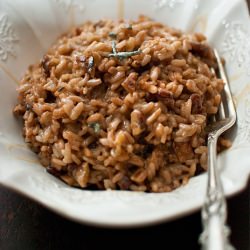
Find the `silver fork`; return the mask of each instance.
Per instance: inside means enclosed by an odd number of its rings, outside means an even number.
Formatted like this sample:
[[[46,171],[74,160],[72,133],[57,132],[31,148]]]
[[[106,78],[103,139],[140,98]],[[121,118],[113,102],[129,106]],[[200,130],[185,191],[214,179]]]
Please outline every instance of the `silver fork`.
[[[225,83],[224,89],[222,95],[222,99],[218,114],[212,123],[209,129],[208,140],[208,177],[206,198],[201,213],[202,217],[203,231],[199,239],[203,250],[229,250],[234,249],[229,241],[230,228],[226,225],[227,213],[227,207],[222,185],[216,165],[217,145],[217,141],[219,136],[234,125],[236,121],[236,111],[234,105],[233,100],[228,81],[223,65],[218,53],[215,49],[214,52],[218,66],[218,73]]]

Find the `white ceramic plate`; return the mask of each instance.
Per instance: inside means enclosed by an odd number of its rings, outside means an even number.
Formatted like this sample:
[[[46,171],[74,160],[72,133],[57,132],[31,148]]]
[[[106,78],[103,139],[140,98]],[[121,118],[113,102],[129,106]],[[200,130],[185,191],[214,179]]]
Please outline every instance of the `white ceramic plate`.
[[[206,174],[192,178],[188,184],[170,193],[151,194],[121,191],[85,191],[69,187],[57,179],[47,173],[37,160],[36,156],[25,146],[22,136],[21,126],[12,115],[12,110],[16,102],[16,88],[17,80],[22,76],[28,65],[37,61],[56,38],[70,27],[89,19],[97,20],[104,17],[116,19],[121,17],[130,18],[136,18],[140,14],[144,14],[169,25],[191,32],[198,31],[205,33],[212,45],[216,47],[227,62],[226,67],[237,107],[238,119],[237,127],[231,132],[230,136],[233,141],[233,147],[219,156],[218,165],[222,171],[222,177],[225,193],[230,195],[239,191],[245,186],[250,172],[250,50],[250,23],[246,3],[242,0],[211,0],[207,1],[197,0],[85,0],[16,0],[10,1],[0,0],[0,165],[0,183],[24,194],[46,206],[54,211],[79,222],[110,226],[127,226],[144,225],[168,220],[188,213],[200,207],[204,199],[206,183]]]

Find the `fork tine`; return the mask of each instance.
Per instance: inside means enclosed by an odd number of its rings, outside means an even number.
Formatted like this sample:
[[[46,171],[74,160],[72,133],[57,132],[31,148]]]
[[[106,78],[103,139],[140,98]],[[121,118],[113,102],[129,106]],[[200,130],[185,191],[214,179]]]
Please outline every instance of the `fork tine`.
[[[225,119],[226,115],[225,116],[225,111],[223,103],[223,97],[222,95],[222,99],[219,107],[218,114],[214,116],[213,120],[214,122],[216,121],[216,117],[220,118],[217,120],[224,119]],[[211,69],[210,69],[213,74],[215,75],[219,75],[217,74],[216,74],[215,69],[211,67]]]
[[[225,99],[228,109],[229,116],[232,120],[232,123],[234,123],[236,119],[236,112],[235,107],[233,102],[233,98],[231,93],[229,84],[224,67],[221,60],[219,55],[216,49],[214,49],[214,52],[217,62],[220,76],[224,82],[225,83],[224,90],[226,101]],[[223,106],[224,111],[224,116],[225,114],[225,110]],[[224,105],[220,105],[222,106]]]
[[[221,103],[219,109],[219,115],[220,119],[225,119],[226,118],[225,111],[223,103]]]
[[[226,114],[223,100],[224,99],[222,94],[222,99],[219,107],[219,111],[218,111],[220,119],[225,119],[226,118]]]

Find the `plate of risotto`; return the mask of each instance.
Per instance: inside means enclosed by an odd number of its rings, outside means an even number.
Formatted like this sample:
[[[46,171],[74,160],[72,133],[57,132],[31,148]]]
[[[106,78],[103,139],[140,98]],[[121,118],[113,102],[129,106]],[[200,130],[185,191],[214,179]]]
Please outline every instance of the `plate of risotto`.
[[[121,227],[146,225],[174,219],[199,209],[204,201],[206,185],[207,155],[207,129],[220,104],[224,83],[216,74],[217,65],[214,53],[215,47],[224,61],[238,116],[237,125],[218,140],[218,162],[225,194],[229,196],[242,190],[246,185],[250,171],[250,66],[250,33],[249,16],[245,1],[241,0],[230,1],[166,0],[109,0],[105,1],[55,0],[23,1],[15,0],[10,2],[0,1],[0,79],[1,83],[0,100],[0,183],[27,196],[54,211],[77,222],[105,226]]]

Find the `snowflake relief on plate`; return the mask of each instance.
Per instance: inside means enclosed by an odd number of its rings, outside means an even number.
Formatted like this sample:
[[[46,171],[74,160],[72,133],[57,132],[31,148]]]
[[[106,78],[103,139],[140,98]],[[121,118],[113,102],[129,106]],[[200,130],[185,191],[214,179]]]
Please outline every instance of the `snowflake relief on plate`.
[[[8,17],[7,15],[4,15],[0,17],[0,58],[2,61],[6,61],[7,60],[9,55],[16,57],[15,49],[15,46],[16,44],[19,40],[13,28],[11,23],[9,22]]]
[[[155,8],[157,9],[161,9],[165,7],[170,8],[168,9],[173,9],[178,5],[184,3],[185,0],[157,0],[153,1],[155,2]]]
[[[236,140],[235,145],[250,145],[250,92],[246,97],[243,104],[244,108],[244,112],[241,118],[239,118],[237,123],[238,125],[238,134]]]
[[[80,3],[75,0],[54,0],[58,5],[60,7],[66,12],[68,12],[72,9],[76,9],[80,11],[80,12],[84,12],[86,7],[85,6],[83,3]]]
[[[223,46],[223,50],[222,51],[225,56],[229,61],[234,62],[238,65],[239,68],[244,68],[249,76],[250,74],[250,34],[246,27],[243,23],[234,21],[230,22],[224,21],[221,23],[224,25],[225,31],[225,35],[224,40],[222,46]]]
[[[71,202],[72,203],[81,203],[83,204],[91,202],[91,203],[96,202],[98,202],[98,199],[93,194],[92,196],[90,191],[81,192],[81,190],[79,190],[72,188],[66,186],[58,180],[58,181],[53,180],[54,177],[50,178],[42,176],[29,176],[28,179],[32,187],[33,187],[38,191],[42,192],[47,195],[53,195],[57,197],[61,197]]]

